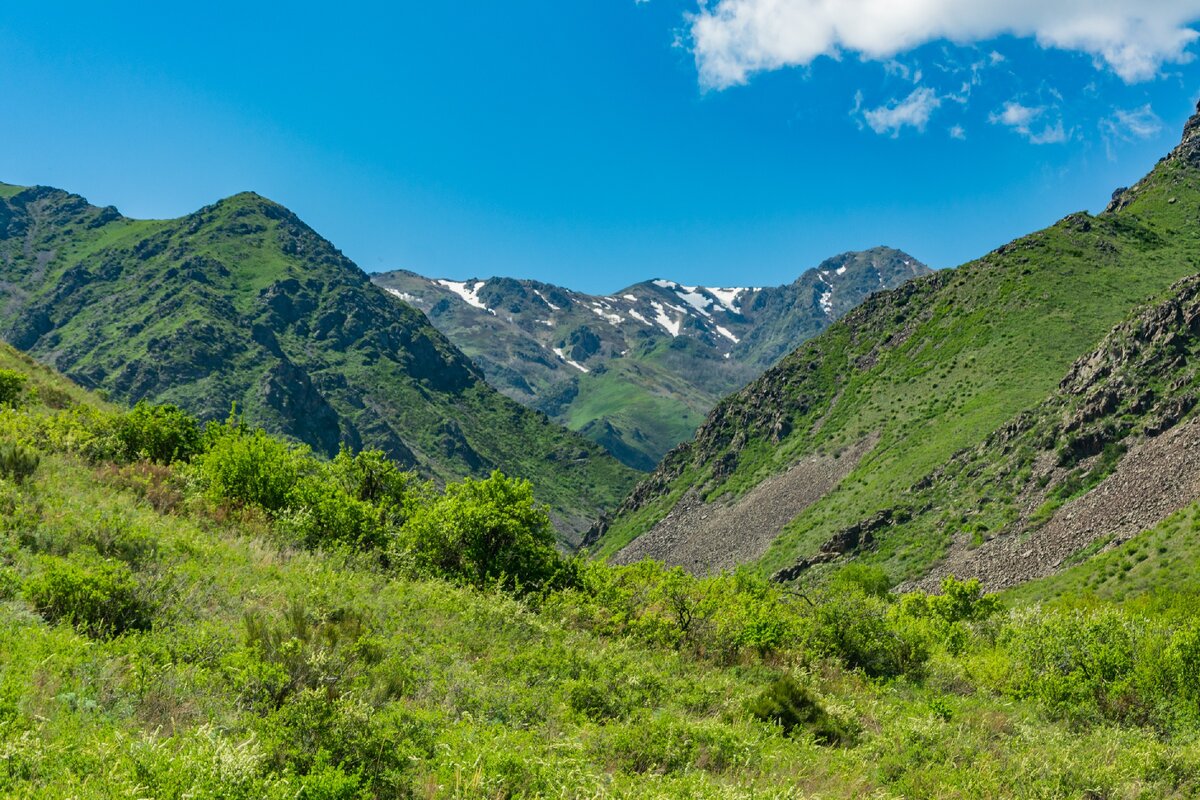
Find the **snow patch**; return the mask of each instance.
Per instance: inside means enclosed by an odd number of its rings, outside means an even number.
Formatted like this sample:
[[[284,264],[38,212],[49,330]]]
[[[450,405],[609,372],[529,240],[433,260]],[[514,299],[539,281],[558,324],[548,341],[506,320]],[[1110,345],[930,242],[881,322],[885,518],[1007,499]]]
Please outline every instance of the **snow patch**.
[[[671,289],[673,290],[679,287],[679,284],[673,281],[660,279],[656,279],[651,282],[661,288]]]
[[[652,323],[645,317],[636,310],[630,308],[629,313],[631,317],[637,320],[646,325],[651,325]]]
[[[485,310],[494,315],[494,311],[488,308],[479,298],[479,292],[486,286],[486,282],[458,282],[446,280],[437,280],[436,283],[446,288],[462,298],[465,302],[474,307]]]
[[[667,314],[662,304],[652,301],[651,304],[656,313],[655,321],[666,330],[674,337],[680,336],[681,320],[673,320]],[[681,312],[683,309],[675,309]]]
[[[559,311],[562,309],[552,303],[545,297],[541,291],[535,289],[534,291],[537,296],[553,311]]]
[[[549,327],[554,327],[554,322],[550,320],[536,320],[537,323],[545,325]]]
[[[624,318],[615,313],[608,313],[597,306],[590,309],[596,314],[614,326],[618,326],[624,322]]]
[[[635,302],[639,299],[637,297],[631,294],[622,295],[623,299],[627,300],[631,302]]]
[[[736,302],[741,295],[749,290],[745,288],[706,288],[706,291],[716,299],[719,304],[728,310],[733,313],[740,314],[740,305]]]
[[[716,325],[716,330],[723,336],[731,340],[735,344],[739,343],[739,339],[730,331],[722,326]]]
[[[385,291],[407,303],[416,304],[421,299],[414,295],[392,288],[385,288]]]
[[[710,317],[711,315],[707,309],[714,302],[711,298],[696,291],[696,287],[679,287],[686,290],[685,292],[675,292],[678,297],[705,317]]]
[[[590,370],[582,365],[566,357],[563,350],[560,348],[553,348],[553,352],[563,361],[569,365],[587,374]]]
[[[826,315],[830,315],[832,312],[832,302],[833,290],[829,289],[821,294],[818,302],[822,310]]]
[[[847,266],[843,265],[836,270],[835,274],[839,276],[843,275],[847,270]]]

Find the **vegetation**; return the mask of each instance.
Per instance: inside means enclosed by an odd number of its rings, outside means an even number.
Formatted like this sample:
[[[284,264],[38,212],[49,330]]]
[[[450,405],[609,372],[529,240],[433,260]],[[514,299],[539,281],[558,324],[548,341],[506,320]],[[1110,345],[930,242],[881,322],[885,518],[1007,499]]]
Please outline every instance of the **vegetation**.
[[[0,478],[0,792],[3,796],[208,798],[535,797],[1189,797],[1200,790],[1200,588],[1194,576],[1153,601],[1089,599],[1071,606],[984,595],[976,583],[947,580],[939,596],[889,594],[887,576],[870,565],[844,569],[802,596],[748,571],[698,578],[648,561],[622,568],[568,560],[553,549],[546,517],[527,484],[497,474],[437,488],[374,453],[342,452],[329,461],[233,420],[205,427],[196,450],[155,461],[126,447],[129,425],[157,443],[188,427],[173,409],[112,410],[45,372],[29,371],[38,395],[74,398],[64,409],[38,401],[0,411],[0,437],[37,451],[42,465],[24,484]],[[0,365],[22,367],[13,351],[0,348]]]
[[[534,481],[539,500],[549,506],[563,542],[572,543],[605,511],[617,506],[636,475],[589,441],[504,397],[486,384],[477,368],[418,312],[373,285],[366,274],[287,209],[251,193],[239,194],[176,220],[138,221],[56,189],[33,187],[0,193],[0,217],[13,222],[0,230],[0,278],[15,287],[0,316],[0,337],[120,401],[170,404],[205,422],[223,420],[234,402],[247,422],[333,458],[342,446],[385,452],[391,459],[444,483],[466,474],[483,478],[496,469]],[[194,452],[197,432],[138,417],[124,421],[123,445],[160,463]],[[11,376],[0,375],[0,406],[10,404],[15,391]],[[172,408],[148,406],[141,411],[184,419]],[[161,430],[163,442],[143,439],[148,430]]]

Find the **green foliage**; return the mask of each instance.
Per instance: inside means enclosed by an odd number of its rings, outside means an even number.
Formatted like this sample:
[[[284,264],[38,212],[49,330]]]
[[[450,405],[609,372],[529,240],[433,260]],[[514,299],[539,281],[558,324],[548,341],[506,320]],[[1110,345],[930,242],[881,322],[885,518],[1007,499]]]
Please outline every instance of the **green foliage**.
[[[508,478],[497,471],[485,480],[468,479],[447,486],[444,495],[417,509],[403,529],[401,548],[421,569],[477,587],[497,585],[522,591],[536,590],[548,586],[554,578],[563,575],[564,565],[554,546],[554,533],[546,510],[534,500],[532,486],[526,481]]]
[[[195,418],[173,405],[152,405],[143,401],[119,418],[116,428],[116,434],[122,446],[124,458],[128,460],[144,459],[163,464],[169,464],[175,461],[188,461],[202,451],[204,443],[202,432]]]
[[[256,506],[273,513],[287,509],[295,484],[311,470],[311,464],[307,448],[290,445],[270,436],[260,429],[246,431],[230,423],[212,437],[208,450],[194,459],[197,475],[210,497],[216,500]]]
[[[68,622],[89,636],[104,638],[129,632],[148,629],[151,623],[150,610],[136,579],[128,567],[120,562],[46,557],[41,562],[41,569],[26,583],[25,595],[36,610],[50,622]]]
[[[851,742],[854,733],[842,723],[830,716],[820,704],[794,677],[786,676],[778,679],[765,689],[749,706],[750,713],[758,719],[779,725],[785,733],[790,735],[799,729],[809,732],[821,744],[839,744]]]
[[[12,442],[0,443],[0,475],[17,483],[22,483],[36,472],[40,463],[40,457],[34,450]]]
[[[18,405],[26,383],[28,379],[25,375],[12,370],[0,369],[0,406],[14,406]]]

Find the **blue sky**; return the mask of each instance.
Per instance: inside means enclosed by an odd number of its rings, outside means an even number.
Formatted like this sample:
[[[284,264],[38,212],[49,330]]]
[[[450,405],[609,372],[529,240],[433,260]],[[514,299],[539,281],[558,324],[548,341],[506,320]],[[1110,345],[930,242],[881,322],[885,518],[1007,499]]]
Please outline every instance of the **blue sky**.
[[[120,13],[101,3],[6,4],[0,10],[0,181],[57,185],[139,217],[173,217],[247,188],[286,204],[367,270],[401,268],[454,279],[512,274],[603,292],[654,276],[707,285],[765,285],[786,282],[830,254],[882,244],[903,248],[935,267],[954,266],[1078,209],[1100,210],[1114,188],[1135,181],[1173,146],[1200,93],[1200,66],[1190,60],[1200,4],[1195,1],[893,0],[886,14],[871,13],[871,0],[842,0],[843,15],[816,18],[817,0],[648,0],[525,0],[514,3],[293,3],[260,10],[243,3],[122,4]]]

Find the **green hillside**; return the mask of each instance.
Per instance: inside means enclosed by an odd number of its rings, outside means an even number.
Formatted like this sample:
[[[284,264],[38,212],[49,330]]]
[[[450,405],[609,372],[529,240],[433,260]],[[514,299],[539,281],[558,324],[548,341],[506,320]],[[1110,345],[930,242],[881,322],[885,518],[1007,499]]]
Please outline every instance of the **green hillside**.
[[[863,557],[883,565],[894,582],[921,577],[944,555],[965,521],[942,514],[944,507],[913,505],[913,488],[935,478],[957,453],[976,446],[1023,411],[1036,409],[1056,388],[1073,363],[1140,304],[1168,296],[1172,283],[1200,269],[1198,118],[1189,123],[1183,144],[1142,182],[1116,199],[1111,210],[1096,217],[1080,212],[960,268],[913,281],[896,290],[876,295],[820,336],[795,351],[762,378],[720,404],[701,427],[694,442],[673,454],[631,497],[596,548],[609,555],[654,526],[691,487],[710,499],[735,498],[812,453],[838,454],[859,443],[879,440],[843,481],[784,526],[781,534],[761,557],[760,568],[771,572],[817,558],[857,522],[853,537],[871,528],[874,549]]]
[[[234,403],[252,423],[306,443],[322,454],[334,455],[340,446],[381,448],[395,459],[444,481],[497,469],[534,479],[568,541],[619,500],[631,483],[631,473],[596,446],[489,389],[477,369],[416,310],[374,287],[365,274],[287,209],[251,193],[236,195],[178,220],[136,221],[59,190],[38,187],[7,192],[0,202],[0,329],[8,341],[83,383],[129,403],[142,399],[175,403],[204,419],[224,419]]]
[[[370,455],[317,461],[291,445],[238,425],[215,425],[202,432],[176,410],[146,407],[125,411],[100,401],[7,347],[0,348],[0,794],[7,797],[305,799],[599,797],[647,798],[1190,797],[1200,791],[1200,634],[1195,587],[1138,607],[1096,599],[1088,608],[1052,608],[1021,601],[1010,612],[969,584],[947,583],[943,597],[887,595],[882,573],[850,568],[803,598],[746,572],[701,580],[649,563],[624,568],[564,561],[552,547],[548,521],[517,485],[498,476],[436,490]],[[499,529],[506,531],[498,547],[441,550],[444,542]]]

